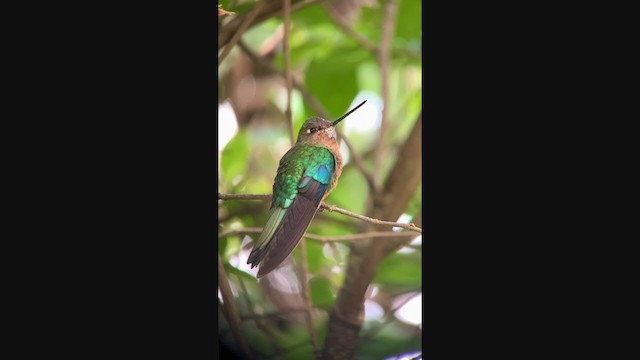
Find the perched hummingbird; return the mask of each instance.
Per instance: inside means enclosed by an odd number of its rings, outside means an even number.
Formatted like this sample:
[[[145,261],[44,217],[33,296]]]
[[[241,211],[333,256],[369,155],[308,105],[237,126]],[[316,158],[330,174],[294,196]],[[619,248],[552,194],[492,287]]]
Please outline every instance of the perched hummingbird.
[[[274,183],[272,201],[267,222],[250,255],[247,262],[253,268],[259,264],[258,278],[267,274],[280,265],[291,253],[297,245],[310,224],[321,203],[336,186],[343,166],[334,126],[364,104],[365,100],[349,112],[333,122],[317,117],[311,117],[304,122],[299,132],[296,144],[281,158]]]

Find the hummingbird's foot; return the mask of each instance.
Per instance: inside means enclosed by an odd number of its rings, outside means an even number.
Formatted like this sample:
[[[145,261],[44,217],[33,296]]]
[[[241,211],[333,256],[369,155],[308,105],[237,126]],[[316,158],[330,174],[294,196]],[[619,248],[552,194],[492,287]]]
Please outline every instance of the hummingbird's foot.
[[[319,206],[319,211],[326,211],[331,212],[335,210],[336,208],[336,206],[334,205],[329,205],[323,202],[322,201],[320,208]]]

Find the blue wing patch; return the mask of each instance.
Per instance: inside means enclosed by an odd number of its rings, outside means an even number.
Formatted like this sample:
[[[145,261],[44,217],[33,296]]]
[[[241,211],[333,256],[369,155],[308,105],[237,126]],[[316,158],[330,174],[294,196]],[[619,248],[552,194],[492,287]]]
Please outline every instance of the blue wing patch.
[[[304,175],[312,178],[320,183],[325,185],[330,183],[333,172],[333,165],[330,170],[327,166],[322,164],[311,167],[306,170]],[[303,187],[302,183],[300,183],[299,187]]]

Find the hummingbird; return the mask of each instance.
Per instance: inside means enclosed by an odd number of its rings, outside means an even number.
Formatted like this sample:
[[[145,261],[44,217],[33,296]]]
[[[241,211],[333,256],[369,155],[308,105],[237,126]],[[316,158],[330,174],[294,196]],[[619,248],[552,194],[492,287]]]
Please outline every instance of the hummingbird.
[[[343,163],[335,128],[337,124],[364,104],[366,100],[333,122],[319,117],[311,117],[304,122],[299,132],[295,145],[281,158],[274,182],[272,200],[267,221],[246,262],[253,268],[259,265],[258,278],[262,277],[275,269],[290,255],[301,239],[313,219],[320,205],[336,186],[342,171]]]

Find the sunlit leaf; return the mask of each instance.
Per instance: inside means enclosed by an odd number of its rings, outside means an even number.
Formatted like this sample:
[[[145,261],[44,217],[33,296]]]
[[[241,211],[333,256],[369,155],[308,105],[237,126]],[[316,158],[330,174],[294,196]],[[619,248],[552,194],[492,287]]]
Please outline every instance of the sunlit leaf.
[[[421,37],[422,25],[422,1],[416,1],[407,0],[403,1],[400,1],[398,5],[396,26],[395,33],[395,38],[406,39],[418,39]]]

